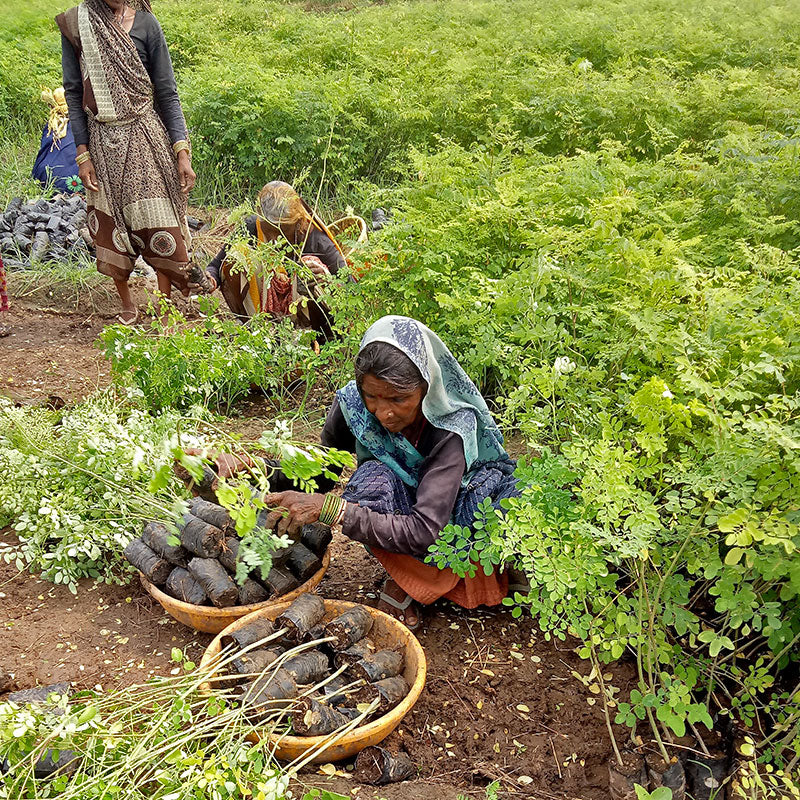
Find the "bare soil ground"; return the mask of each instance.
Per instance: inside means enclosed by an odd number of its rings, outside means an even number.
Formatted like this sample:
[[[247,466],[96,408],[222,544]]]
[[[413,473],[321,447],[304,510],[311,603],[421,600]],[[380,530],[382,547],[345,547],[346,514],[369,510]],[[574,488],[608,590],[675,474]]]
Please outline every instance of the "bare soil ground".
[[[428,658],[429,680],[419,702],[387,744],[407,751],[421,770],[417,781],[375,789],[355,784],[348,776],[347,765],[339,765],[339,773],[329,779],[312,770],[301,778],[308,783],[362,798],[454,798],[461,794],[481,798],[488,783],[499,778],[503,797],[598,799],[608,797],[608,778],[605,766],[611,750],[600,704],[571,673],[590,671],[568,642],[547,642],[530,619],[514,620],[505,609],[463,610],[445,602],[427,609],[419,638]],[[170,650],[178,646],[196,661],[211,638],[174,622],[134,581],[123,587],[84,582],[75,597],[66,589],[17,572],[13,566],[0,563],[0,670],[11,674],[18,689],[66,680],[80,687],[112,687],[141,681],[171,671]],[[70,403],[109,383],[108,368],[93,343],[105,320],[94,315],[44,313],[15,304],[9,319],[14,335],[0,340],[0,392],[23,402],[55,395]],[[339,535],[334,539],[332,565],[318,591],[324,596],[374,604],[384,572],[362,547]],[[615,664],[613,683],[625,692],[634,677],[629,664]],[[244,425],[258,425],[258,419],[249,418]]]

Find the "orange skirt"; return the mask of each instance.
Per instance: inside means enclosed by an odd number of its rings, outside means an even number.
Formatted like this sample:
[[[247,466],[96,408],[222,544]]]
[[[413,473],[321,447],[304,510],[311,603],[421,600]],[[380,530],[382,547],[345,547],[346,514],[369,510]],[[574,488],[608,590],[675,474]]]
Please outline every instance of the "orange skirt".
[[[392,553],[377,547],[369,547],[372,553],[395,582],[410,596],[417,602],[427,605],[443,597],[464,608],[471,609],[481,605],[491,606],[500,604],[508,593],[508,576],[495,570],[492,575],[486,576],[480,566],[474,578],[459,578],[450,568],[440,569],[431,565],[427,565],[412,556]]]

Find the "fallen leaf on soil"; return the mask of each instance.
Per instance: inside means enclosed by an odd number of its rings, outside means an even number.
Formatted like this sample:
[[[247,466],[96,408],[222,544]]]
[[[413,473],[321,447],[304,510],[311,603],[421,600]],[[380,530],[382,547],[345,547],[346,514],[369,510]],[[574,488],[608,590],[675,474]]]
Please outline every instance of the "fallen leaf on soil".
[[[330,763],[325,763],[319,767],[319,772],[329,776],[333,776],[336,772],[336,768],[334,764]]]
[[[494,678],[495,674],[492,670],[488,669],[482,669],[481,668],[480,673]]]
[[[517,710],[522,712],[529,713],[530,709],[527,705],[523,704],[518,704],[516,707]]]

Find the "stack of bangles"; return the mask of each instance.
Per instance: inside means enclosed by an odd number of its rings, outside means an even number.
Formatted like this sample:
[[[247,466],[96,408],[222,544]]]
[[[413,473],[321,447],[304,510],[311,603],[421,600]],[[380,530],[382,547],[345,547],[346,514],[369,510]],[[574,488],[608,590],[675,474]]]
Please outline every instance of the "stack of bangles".
[[[76,162],[79,166],[86,162],[91,160],[91,154],[87,151],[86,151],[76,156]]]
[[[172,146],[173,151],[176,156],[183,150],[190,152],[190,143],[186,140],[180,140],[173,143]]]
[[[329,493],[325,495],[322,508],[319,515],[319,522],[333,527],[341,523],[347,507],[347,502],[338,496]]]

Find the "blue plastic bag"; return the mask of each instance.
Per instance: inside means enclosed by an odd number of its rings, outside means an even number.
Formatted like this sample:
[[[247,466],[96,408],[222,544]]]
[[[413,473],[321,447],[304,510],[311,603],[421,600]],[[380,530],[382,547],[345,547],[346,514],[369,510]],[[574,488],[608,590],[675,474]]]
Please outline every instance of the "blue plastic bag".
[[[78,176],[78,167],[76,161],[76,147],[70,123],[68,123],[66,135],[61,140],[55,140],[45,124],[41,142],[41,146],[33,167],[32,176],[45,187],[52,182],[56,190],[65,193],[70,193],[82,190],[82,185]]]

